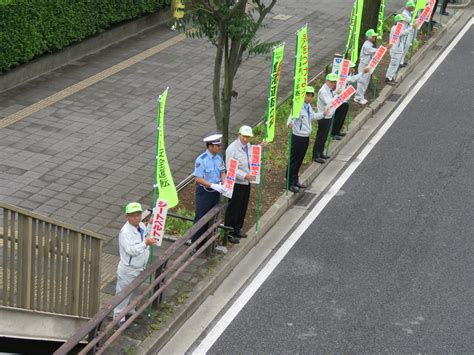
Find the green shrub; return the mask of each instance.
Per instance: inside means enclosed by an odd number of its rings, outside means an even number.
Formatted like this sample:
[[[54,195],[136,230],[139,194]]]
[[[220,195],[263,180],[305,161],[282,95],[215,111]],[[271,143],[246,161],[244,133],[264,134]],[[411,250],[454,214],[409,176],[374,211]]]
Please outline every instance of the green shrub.
[[[0,72],[4,72],[12,67],[31,60],[43,54],[53,52],[104,30],[112,25],[150,13],[154,12],[168,5],[171,0],[0,0]]]

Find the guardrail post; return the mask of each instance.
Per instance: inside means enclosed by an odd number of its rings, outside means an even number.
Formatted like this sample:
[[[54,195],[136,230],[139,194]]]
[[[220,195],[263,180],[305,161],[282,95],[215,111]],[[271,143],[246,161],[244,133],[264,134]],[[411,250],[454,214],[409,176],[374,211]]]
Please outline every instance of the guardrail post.
[[[155,273],[155,279],[159,277],[166,269],[168,261],[166,259],[165,263],[160,266]],[[163,293],[161,293],[158,298],[154,300],[152,304],[152,308],[156,310],[162,302],[163,297]],[[165,277],[164,279],[154,287],[153,293],[157,292],[162,285],[165,281]]]
[[[70,310],[72,315],[80,315],[79,311],[81,299],[80,297],[82,288],[81,269],[82,262],[81,251],[81,238],[79,233],[71,231],[70,236],[70,253],[69,257],[71,261],[72,271],[69,276],[72,276],[72,280],[70,280],[70,285],[72,286],[70,289],[69,301],[71,302],[71,306]]]
[[[32,297],[31,299],[33,281],[32,278],[33,236],[32,225],[32,218],[28,216],[19,215],[18,221],[19,227],[18,239],[19,241],[19,247],[18,254],[20,259],[19,262],[20,268],[19,273],[20,281],[18,285],[20,290],[18,290],[20,297],[19,304],[20,308],[31,309],[32,303]]]

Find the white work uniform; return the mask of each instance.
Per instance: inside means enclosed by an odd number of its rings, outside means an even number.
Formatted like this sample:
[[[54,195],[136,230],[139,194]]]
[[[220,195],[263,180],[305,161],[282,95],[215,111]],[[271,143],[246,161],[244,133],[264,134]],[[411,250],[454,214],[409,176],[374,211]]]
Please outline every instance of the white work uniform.
[[[149,257],[149,248],[144,242],[146,235],[146,228],[144,224],[140,223],[139,227],[141,231],[127,222],[122,228],[119,234],[119,245],[120,261],[117,268],[117,276],[116,295],[124,289],[131,283],[132,283],[141,272],[145,270]],[[127,306],[133,296],[133,292],[128,296],[113,310],[114,318],[120,314]]]
[[[390,48],[390,54],[391,60],[386,73],[386,78],[390,80],[395,80],[398,69],[401,63],[404,51],[404,44],[405,38],[407,35],[409,30],[404,23],[398,42]],[[397,23],[395,23],[392,27],[390,34],[390,43],[394,35],[396,29]]]
[[[375,44],[366,39],[361,49],[360,56],[360,60],[358,68],[358,72],[362,73],[364,68],[368,66],[372,58],[378,49],[373,45]],[[365,93],[369,85],[371,77],[371,72],[367,73],[363,73],[359,79],[357,83],[357,88],[355,96],[355,99],[360,100],[365,100]]]
[[[302,137],[310,137],[312,130],[312,121],[317,120],[323,119],[323,113],[314,112],[310,104],[305,103],[302,107],[299,117],[293,120],[291,114],[288,118],[287,123],[287,127],[291,123],[293,124],[292,133],[297,136]]]
[[[415,29],[411,24],[412,13],[406,9],[403,9],[402,14],[404,16],[406,24],[407,30],[409,31],[404,39],[405,41],[404,46],[404,50],[402,58],[401,63],[405,63],[405,57],[408,52],[409,49],[412,44],[415,34]]]

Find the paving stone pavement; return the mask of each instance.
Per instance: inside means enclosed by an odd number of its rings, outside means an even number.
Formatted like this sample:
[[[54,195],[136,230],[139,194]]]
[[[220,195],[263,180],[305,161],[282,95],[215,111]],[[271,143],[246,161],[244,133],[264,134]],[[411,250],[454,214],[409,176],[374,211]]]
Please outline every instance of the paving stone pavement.
[[[211,97],[214,48],[204,40],[185,39],[78,92],[50,105],[0,130],[0,201],[11,203],[102,234],[112,240],[124,222],[122,210],[127,201],[139,200],[146,204],[151,204],[155,148],[156,98],[166,87],[170,87],[167,107],[165,131],[168,157],[177,183],[192,172],[194,158],[204,150],[201,137],[215,130]],[[283,40],[287,46],[281,82],[280,93],[285,94],[291,90],[295,31],[308,22],[311,60],[310,74],[315,74],[331,61],[333,54],[343,48],[351,9],[351,0],[315,0],[311,1],[285,0],[278,2],[259,34],[262,39],[274,41]],[[0,120],[18,111],[148,49],[175,37],[179,34],[161,26],[54,71],[6,92],[0,93]],[[236,79],[235,90],[240,94],[233,104],[231,124],[232,132],[243,123],[253,124],[259,121],[266,107],[270,61],[263,57],[250,57],[245,60]],[[401,7],[404,1],[390,0],[387,5],[387,14]],[[272,18],[279,14],[291,16],[287,21]]]

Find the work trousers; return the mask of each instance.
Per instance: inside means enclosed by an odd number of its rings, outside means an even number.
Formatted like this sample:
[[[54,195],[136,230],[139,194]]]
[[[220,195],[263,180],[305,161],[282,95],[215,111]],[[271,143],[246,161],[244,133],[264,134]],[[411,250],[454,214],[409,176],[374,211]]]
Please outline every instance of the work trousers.
[[[313,160],[316,158],[320,158],[323,153],[325,145],[328,135],[330,127],[331,119],[325,119],[327,118],[316,121],[318,122],[318,129],[316,139],[313,148]]]
[[[406,40],[404,47],[403,55],[401,61],[401,63],[405,63],[405,57],[409,50],[412,45],[413,40],[415,35],[415,29],[413,28],[408,34],[405,40]]]
[[[446,10],[448,4],[448,0],[443,0],[441,8],[441,13],[444,13]],[[437,9],[439,0],[436,0],[433,11],[432,12],[430,21],[432,21]]]
[[[218,203],[220,198],[220,193],[217,192],[211,189],[206,189],[201,185],[197,184],[195,192],[195,215],[194,224],[198,221]],[[194,242],[208,229],[208,224],[206,224],[197,232],[193,236],[191,240]],[[202,241],[200,246],[205,243],[206,240]]]
[[[386,77],[386,78],[391,80],[395,80],[403,54],[403,52],[392,52],[391,50],[390,55],[391,59],[387,70]]]
[[[232,197],[229,201],[225,216],[225,226],[232,227],[237,234],[243,227],[248,205],[250,194],[250,184],[247,185],[235,183]]]
[[[333,136],[336,135],[340,134],[344,124],[345,119],[347,115],[349,109],[349,105],[348,103],[344,103],[336,109],[334,116],[334,121],[332,129],[332,132],[331,132]]]
[[[369,85],[371,77],[371,73],[364,73],[357,82],[357,87],[355,97],[355,99],[360,100],[364,100],[365,98],[365,94]],[[359,71],[361,71],[365,68],[359,68]]]
[[[302,164],[308,148],[309,144],[309,137],[303,137],[297,136],[293,134],[292,139],[291,153],[289,170],[289,187],[299,183],[299,171]]]
[[[137,278],[138,276],[144,269],[138,269],[127,266],[119,262],[117,269],[117,275],[116,294],[120,293],[123,290]],[[134,295],[137,290],[133,290],[135,291],[126,297],[121,303],[114,308],[113,313],[114,319],[127,307]]]

